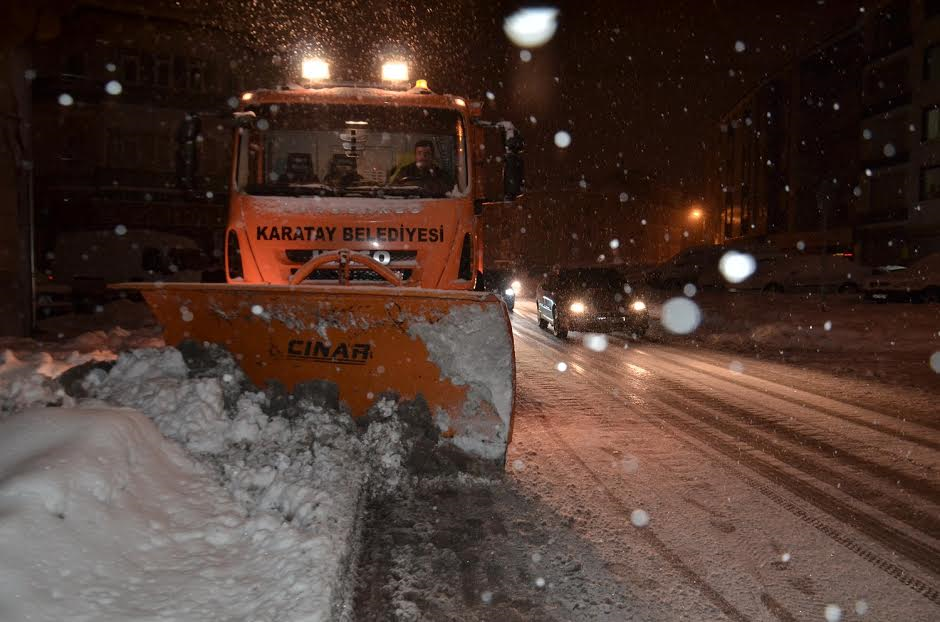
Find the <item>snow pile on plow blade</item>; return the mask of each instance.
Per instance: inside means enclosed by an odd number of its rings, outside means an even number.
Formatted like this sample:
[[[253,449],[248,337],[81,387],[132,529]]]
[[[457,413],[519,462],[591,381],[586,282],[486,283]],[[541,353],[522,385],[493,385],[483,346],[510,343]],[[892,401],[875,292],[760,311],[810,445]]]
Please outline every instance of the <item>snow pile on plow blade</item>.
[[[260,386],[275,379],[290,390],[298,383],[322,379],[337,384],[340,398],[355,416],[362,416],[383,393],[394,393],[405,399],[423,398],[444,441],[483,461],[503,463],[511,434],[514,391],[514,356],[510,323],[506,309],[493,294],[477,292],[359,286],[316,286],[213,284],[160,284],[124,283],[113,287],[140,290],[162,327],[168,346],[187,339],[217,343],[235,354],[249,378]]]

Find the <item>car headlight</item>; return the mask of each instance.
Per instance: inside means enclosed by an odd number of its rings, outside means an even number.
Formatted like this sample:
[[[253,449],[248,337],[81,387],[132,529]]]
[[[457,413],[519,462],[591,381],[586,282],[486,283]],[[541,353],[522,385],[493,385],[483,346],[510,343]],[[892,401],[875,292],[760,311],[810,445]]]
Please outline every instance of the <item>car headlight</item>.
[[[507,288],[504,293],[507,296],[515,297],[515,290],[511,288]]]
[[[638,300],[631,303],[631,309],[637,312],[645,311],[647,305],[642,301]]]
[[[510,286],[512,289],[514,293],[520,291],[521,289],[521,282],[518,280],[513,280]]]
[[[581,314],[586,311],[586,307],[583,303],[579,301],[580,302],[575,302],[571,304],[569,308],[571,312],[577,314]]]

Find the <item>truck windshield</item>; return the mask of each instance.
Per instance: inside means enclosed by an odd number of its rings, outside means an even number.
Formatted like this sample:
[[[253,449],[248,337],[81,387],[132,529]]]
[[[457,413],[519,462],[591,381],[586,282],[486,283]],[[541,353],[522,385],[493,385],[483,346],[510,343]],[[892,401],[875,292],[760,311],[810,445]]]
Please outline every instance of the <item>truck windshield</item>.
[[[236,181],[239,191],[261,195],[362,197],[410,197],[441,198],[463,193],[467,185],[464,127],[460,115],[452,110],[406,106],[311,104],[266,104],[248,108],[255,116],[252,127],[241,131]]]

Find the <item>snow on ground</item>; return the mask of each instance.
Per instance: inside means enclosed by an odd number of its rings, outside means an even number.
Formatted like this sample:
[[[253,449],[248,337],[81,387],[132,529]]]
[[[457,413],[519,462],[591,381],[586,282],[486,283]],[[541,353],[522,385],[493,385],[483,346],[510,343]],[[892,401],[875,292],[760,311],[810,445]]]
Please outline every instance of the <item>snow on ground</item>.
[[[703,347],[750,354],[792,363],[823,367],[831,372],[926,388],[937,385],[937,375],[930,366],[930,359],[934,352],[940,351],[940,304],[876,304],[862,301],[857,295],[804,293],[770,295],[754,292],[729,292],[700,290],[691,298],[701,310],[701,324],[689,335],[670,334],[659,321],[660,304],[651,305],[652,321],[648,339],[675,344],[692,344]],[[659,304],[674,296],[686,298],[681,292],[671,293],[654,290],[646,295]]]
[[[127,351],[118,356],[74,354],[57,359],[48,353],[6,353],[0,371],[0,586],[0,620],[317,620],[338,618],[351,602],[348,573],[355,558],[360,512],[371,474],[385,487],[395,480],[402,461],[399,424],[394,401],[383,400],[365,432],[360,434],[349,416],[330,407],[315,391],[290,395],[251,388],[230,356],[220,350],[195,346],[186,348],[149,348]],[[62,374],[71,364],[85,364]]]

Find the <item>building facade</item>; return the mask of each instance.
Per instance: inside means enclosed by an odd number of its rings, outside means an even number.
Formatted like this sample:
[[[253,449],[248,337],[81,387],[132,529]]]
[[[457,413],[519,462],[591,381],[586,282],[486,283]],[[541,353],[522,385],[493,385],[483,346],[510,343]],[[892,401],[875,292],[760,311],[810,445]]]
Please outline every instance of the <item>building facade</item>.
[[[722,118],[719,156],[712,165],[710,199],[718,206],[720,237],[728,243],[769,243],[782,248],[800,247],[813,252],[853,252],[862,263],[908,262],[940,249],[940,0],[892,0],[864,11],[856,25],[812,50],[757,87]]]

